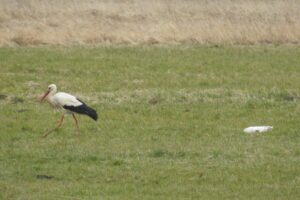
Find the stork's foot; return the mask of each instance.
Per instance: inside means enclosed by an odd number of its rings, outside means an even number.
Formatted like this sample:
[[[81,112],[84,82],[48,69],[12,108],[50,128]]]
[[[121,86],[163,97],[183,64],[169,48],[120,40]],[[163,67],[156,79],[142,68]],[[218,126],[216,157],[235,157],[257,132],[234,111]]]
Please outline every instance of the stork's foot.
[[[55,131],[57,131],[61,128],[59,127],[55,127],[55,128],[45,131],[45,132],[42,137],[43,138],[45,138],[49,135],[51,135],[49,134]]]
[[[56,128],[48,130],[43,134],[42,138],[46,138],[49,134],[58,129]]]
[[[51,133],[54,131],[59,129],[59,127],[60,129],[62,125],[64,120],[64,114],[63,114],[60,120],[57,125],[54,129],[49,129],[51,130],[46,131],[42,137],[45,138]]]

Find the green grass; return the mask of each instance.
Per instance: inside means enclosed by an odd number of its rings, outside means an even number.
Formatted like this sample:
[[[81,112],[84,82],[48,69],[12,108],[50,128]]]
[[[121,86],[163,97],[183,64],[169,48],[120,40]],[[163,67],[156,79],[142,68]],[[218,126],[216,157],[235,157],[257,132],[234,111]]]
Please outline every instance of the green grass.
[[[66,48],[4,48],[0,49],[0,187],[0,199],[84,199],[88,200],[93,199],[210,199],[300,199],[300,161],[299,136],[300,108],[299,104],[300,92],[300,48],[294,46],[226,47],[141,47]],[[72,117],[67,117],[63,128],[51,134],[45,139],[41,138],[44,131],[54,126],[60,115],[47,105],[38,103],[35,98],[46,90],[49,83],[57,83],[58,90],[75,94],[92,107],[96,109],[100,115],[100,120],[96,123],[84,116],[79,116],[81,133],[76,135]],[[243,133],[242,129],[251,125],[274,125],[274,131],[251,135]]]

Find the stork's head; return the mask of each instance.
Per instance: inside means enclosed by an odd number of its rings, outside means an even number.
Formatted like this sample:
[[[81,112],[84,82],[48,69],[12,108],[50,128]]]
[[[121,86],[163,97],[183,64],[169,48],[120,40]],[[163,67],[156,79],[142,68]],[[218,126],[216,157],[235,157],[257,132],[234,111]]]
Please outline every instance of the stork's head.
[[[54,84],[50,84],[48,87],[48,91],[52,93],[56,93],[57,90],[57,86]]]
[[[42,96],[41,101],[45,100],[48,95],[51,94],[55,94],[57,90],[57,86],[54,84],[50,84],[48,87],[48,88],[44,95]]]

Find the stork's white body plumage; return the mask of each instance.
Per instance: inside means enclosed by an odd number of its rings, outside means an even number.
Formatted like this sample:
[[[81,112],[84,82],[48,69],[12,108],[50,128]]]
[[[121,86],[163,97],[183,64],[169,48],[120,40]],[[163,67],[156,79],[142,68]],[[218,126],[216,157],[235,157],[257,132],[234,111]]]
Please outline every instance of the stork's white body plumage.
[[[79,130],[78,121],[74,113],[82,114],[86,115],[90,117],[96,121],[98,117],[97,113],[95,110],[88,106],[83,102],[72,95],[64,92],[60,92],[56,93],[57,92],[57,88],[55,84],[48,85],[48,89],[46,93],[42,96],[41,101],[45,99],[55,108],[63,110],[63,114],[56,128],[56,129],[61,127],[64,119],[64,114],[68,113],[72,114],[73,117],[75,121],[78,132]],[[47,131],[45,135],[43,136],[45,137],[54,130],[50,130],[52,131]]]
[[[62,109],[66,110],[62,107],[67,106],[74,106],[74,107],[82,105],[83,103],[81,102],[75,97],[74,96],[64,92],[59,92],[55,94],[48,97],[47,100],[53,107]]]

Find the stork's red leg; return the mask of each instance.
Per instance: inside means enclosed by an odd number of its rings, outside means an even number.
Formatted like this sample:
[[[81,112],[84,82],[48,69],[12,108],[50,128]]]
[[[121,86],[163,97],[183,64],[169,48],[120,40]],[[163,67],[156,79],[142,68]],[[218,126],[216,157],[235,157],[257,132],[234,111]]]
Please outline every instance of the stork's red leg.
[[[60,128],[62,126],[64,119],[64,114],[63,114],[56,128]]]
[[[77,131],[78,134],[79,132],[79,128],[78,121],[74,113],[72,113],[72,115],[74,119],[76,125]]]
[[[46,137],[55,130],[61,127],[63,123],[64,119],[64,114],[63,114],[60,119],[60,121],[59,121],[57,126],[53,129],[46,131],[47,132],[43,135],[44,139]]]

